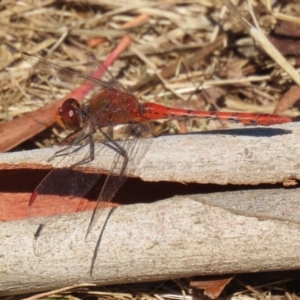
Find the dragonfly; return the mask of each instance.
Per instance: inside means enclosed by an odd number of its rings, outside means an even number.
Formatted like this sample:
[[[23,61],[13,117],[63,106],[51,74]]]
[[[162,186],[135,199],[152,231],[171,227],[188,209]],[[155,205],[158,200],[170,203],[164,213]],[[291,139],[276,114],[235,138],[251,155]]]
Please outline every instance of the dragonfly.
[[[58,159],[58,163],[40,183],[31,196],[28,206],[28,217],[37,220],[37,224],[45,224],[49,216],[66,213],[60,204],[51,202],[51,197],[56,194],[78,198],[84,197],[99,179],[101,171],[92,173],[80,172],[91,165],[97,156],[105,159],[106,151],[111,151],[113,155],[108,172],[90,219],[86,234],[88,236],[99,217],[104,206],[110,202],[118,190],[124,183],[129,173],[131,175],[150,147],[152,134],[150,125],[151,121],[161,119],[171,119],[180,117],[191,118],[203,118],[209,120],[222,120],[240,123],[247,125],[261,125],[266,126],[291,122],[290,117],[268,114],[237,112],[226,112],[191,110],[169,107],[154,103],[143,103],[121,85],[101,63],[95,56],[91,56],[88,63],[93,71],[102,68],[104,75],[100,80],[94,74],[88,75],[58,66],[42,58],[23,52],[22,56],[24,60],[33,66],[39,72],[49,74],[61,80],[77,84],[92,85],[96,91],[86,104],[81,105],[75,98],[66,99],[56,113],[55,118],[58,124],[63,128],[73,132],[63,141],[66,146],[56,152],[49,160]],[[119,125],[124,125],[121,136],[117,140],[110,129]],[[101,144],[95,143],[94,136],[96,132],[100,133],[104,140]],[[40,213],[40,207],[44,207],[48,205],[48,212]]]

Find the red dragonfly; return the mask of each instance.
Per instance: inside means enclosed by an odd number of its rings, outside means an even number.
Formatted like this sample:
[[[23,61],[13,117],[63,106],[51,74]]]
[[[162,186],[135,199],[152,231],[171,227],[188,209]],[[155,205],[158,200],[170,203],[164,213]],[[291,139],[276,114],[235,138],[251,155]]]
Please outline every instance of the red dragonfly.
[[[51,202],[51,196],[56,194],[74,197],[83,197],[93,186],[99,178],[100,174],[83,174],[75,169],[88,168],[96,156],[105,157],[105,151],[114,151],[114,156],[105,182],[99,196],[88,227],[86,235],[88,235],[101,213],[101,203],[109,203],[126,179],[127,174],[132,173],[135,167],[143,157],[150,146],[151,138],[150,121],[160,119],[168,119],[176,117],[191,117],[240,122],[246,125],[261,125],[265,126],[290,122],[290,118],[282,116],[262,114],[200,111],[172,108],[153,103],[140,103],[137,98],[118,83],[108,71],[104,69],[105,75],[101,80],[89,75],[79,73],[60,67],[41,58],[22,52],[23,59],[35,67],[35,69],[43,73],[49,74],[62,80],[78,84],[86,84],[93,85],[95,89],[99,88],[100,92],[95,93],[87,104],[80,106],[76,99],[67,99],[56,113],[56,121],[65,129],[75,131],[65,139],[66,147],[56,152],[51,159],[60,159],[57,165],[43,180],[34,191],[30,199],[28,208],[29,218],[36,218],[38,224],[45,224],[48,216],[66,213],[59,204]],[[125,127],[122,132],[122,138],[116,140],[108,129],[117,125],[124,125]],[[91,56],[88,63],[95,69],[104,68],[95,57]],[[100,145],[94,143],[94,135],[97,130],[106,140]],[[38,208],[48,206],[47,216],[41,214]]]

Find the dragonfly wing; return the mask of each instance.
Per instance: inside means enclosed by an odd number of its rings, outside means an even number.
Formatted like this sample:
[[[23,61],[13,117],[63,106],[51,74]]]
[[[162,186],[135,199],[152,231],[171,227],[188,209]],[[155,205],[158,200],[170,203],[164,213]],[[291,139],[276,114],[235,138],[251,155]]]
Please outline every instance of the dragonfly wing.
[[[66,227],[62,223],[59,227],[57,225],[61,218],[55,220],[56,226],[53,227],[50,216],[72,213],[86,210],[89,202],[83,198],[95,184],[100,177],[100,173],[90,173],[86,171],[90,164],[90,147],[88,143],[86,146],[80,145],[66,147],[56,152],[54,160],[57,160],[56,167],[46,176],[33,193],[29,202],[28,209],[28,215],[30,223],[37,226],[35,229],[33,244],[34,251],[37,256],[43,255],[52,249],[56,249],[58,245],[69,247],[74,241],[74,230],[70,227]],[[84,223],[75,213],[73,216],[74,226]],[[72,167],[75,163],[79,163],[79,167]],[[105,145],[101,145],[101,149],[106,150]],[[60,228],[64,228],[62,233]],[[80,162],[86,162],[83,164]]]
[[[65,68],[63,68],[42,58],[34,56],[28,53],[22,52],[22,57],[25,61],[35,67],[35,69],[44,74],[49,74],[63,81],[72,83],[77,84],[92,86],[100,86],[104,88],[111,88],[111,83],[95,78],[101,76],[102,72],[106,72],[106,68],[104,66],[100,69],[99,73],[90,75],[84,74]]]
[[[56,215],[70,213],[85,210],[84,207],[80,208],[82,204],[82,197],[86,195],[100,177],[100,174],[91,173],[85,172],[91,162],[90,144],[85,142],[85,138],[88,138],[86,130],[83,129],[82,133],[74,140],[72,144],[57,151],[51,160],[53,159],[56,164],[55,166],[41,182],[31,196],[28,207],[28,216],[32,224],[46,224],[49,217]],[[103,144],[99,151],[105,147]],[[80,145],[79,141],[83,142]],[[77,164],[77,167],[72,167]]]
[[[150,138],[151,134],[151,129],[149,124],[132,123],[126,125],[126,140],[110,142],[107,146],[114,149],[115,153],[112,164],[106,179],[99,196],[87,230],[86,238],[90,232],[102,213],[103,209],[111,200],[119,189],[124,184],[128,174],[132,174],[137,166],[148,150],[151,144],[152,139]],[[141,134],[142,131],[143,138],[135,136]],[[119,149],[116,149],[115,143],[117,142]],[[120,149],[125,152],[120,154]]]
[[[96,58],[96,56],[92,55],[88,57],[87,70],[87,74],[88,74],[93,77],[97,77],[101,76],[101,80],[102,80],[108,83],[111,89],[112,88],[121,91],[128,92],[128,91],[111,73],[104,65],[103,62]]]

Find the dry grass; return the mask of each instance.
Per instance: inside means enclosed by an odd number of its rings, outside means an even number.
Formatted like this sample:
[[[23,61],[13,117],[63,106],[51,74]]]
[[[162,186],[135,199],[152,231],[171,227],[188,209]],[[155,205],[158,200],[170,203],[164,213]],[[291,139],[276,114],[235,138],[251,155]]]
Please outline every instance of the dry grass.
[[[189,300],[210,299],[207,296],[203,295],[203,291],[189,288],[188,280],[182,279],[161,282],[143,283],[139,283],[102,287],[97,287],[91,284],[81,284],[63,288],[58,290],[32,295],[22,295],[13,299],[24,299],[28,300],[43,299],[94,299],[117,300]],[[256,299],[260,300],[267,299],[280,300],[282,299],[295,300],[299,299],[294,290],[298,290],[296,282],[297,278],[293,273],[289,279],[285,275],[281,276],[282,280],[276,280],[273,273],[273,279],[263,284],[255,284],[255,276],[249,276],[247,280],[251,282],[251,285],[247,285],[238,278],[233,280],[226,289],[226,293],[217,299],[228,299],[228,295],[233,300],[247,300]],[[216,288],[211,285],[207,285],[208,288],[213,295],[213,289],[217,294],[218,288],[216,283]],[[289,290],[293,290],[292,294]],[[262,273],[263,276],[267,274]],[[246,279],[245,276],[241,278]]]
[[[45,58],[63,67],[68,67],[80,72],[85,72],[85,64],[90,54],[95,54],[100,60],[104,60],[125,33],[129,33],[133,41],[129,49],[121,55],[110,70],[127,89],[132,90],[141,101],[154,101],[165,105],[191,109],[272,113],[285,92],[299,82],[297,70],[298,62],[296,56],[284,54],[289,62],[284,61],[281,55],[265,37],[274,27],[278,18],[300,22],[295,16],[300,12],[298,1],[279,1],[273,8],[270,1],[252,0],[253,13],[261,29],[255,27],[247,1],[233,1],[237,8],[228,10],[222,1],[209,1],[205,0],[191,1],[143,1],[139,0],[131,1],[54,1],[50,0],[32,1],[27,0],[19,1],[3,0],[0,4],[0,37],[2,41],[0,51],[0,119],[2,123],[44,106],[48,103],[62,97],[74,87],[70,84],[45,76],[37,77],[34,68],[28,68],[28,64],[21,60],[20,52],[25,51]],[[93,288],[85,288],[83,293],[75,294],[80,298],[94,297],[109,299],[186,299],[202,297],[200,293],[193,292],[188,286],[171,283],[164,283],[153,285],[141,284],[128,294],[100,294],[99,289]],[[211,122],[195,120],[187,123],[177,122],[156,122],[154,131],[182,132],[196,130],[221,128],[229,125],[222,122]],[[58,142],[65,134],[55,126],[32,139],[18,149],[49,146]],[[199,52],[220,39],[220,45],[211,50],[204,56],[197,56]],[[250,298],[271,298],[267,286],[260,296],[252,292],[247,292]],[[285,111],[278,112],[291,117],[299,117],[299,110],[289,107]],[[281,290],[279,294],[288,299],[294,298],[285,290]],[[165,76],[154,76],[161,74],[173,65],[173,71]],[[127,286],[120,286],[117,291],[127,291]],[[247,22],[253,24],[253,29]]]
[[[220,1],[202,1],[157,1],[149,2],[135,1],[129,5],[124,1],[118,4],[102,1],[97,6],[97,1],[58,2],[54,1],[21,1],[17,4],[13,1],[6,1],[2,3],[0,36],[4,39],[1,48],[1,77],[0,120],[4,122],[40,107],[65,95],[73,86],[45,76],[37,78],[33,69],[20,59],[20,50],[46,58],[63,67],[69,67],[84,73],[87,57],[93,53],[102,61],[125,33],[129,33],[133,39],[131,46],[112,67],[111,71],[126,88],[133,90],[140,101],[155,101],[166,105],[192,109],[234,111],[246,111],[272,113],[283,94],[293,83],[280,66],[260,50],[244,28],[228,11]],[[174,132],[225,127],[225,123],[196,121],[188,124],[188,128],[178,122],[168,123],[168,127],[161,123],[158,131],[170,130]],[[276,20],[259,1],[253,1],[254,11],[261,27],[267,32],[271,30]],[[219,46],[204,57],[187,60],[212,42],[217,40],[223,32],[228,33],[223,40],[223,45]],[[34,139],[36,146],[46,146],[57,142],[61,137],[53,139],[58,133],[55,126],[52,132],[48,131]],[[171,65],[175,66],[174,72],[154,81],[146,78],[152,74],[158,74]],[[244,0],[238,7],[238,13],[251,21],[248,5]],[[284,114],[293,117],[298,116],[298,111],[286,110]],[[287,7],[275,7],[274,12],[283,11]]]

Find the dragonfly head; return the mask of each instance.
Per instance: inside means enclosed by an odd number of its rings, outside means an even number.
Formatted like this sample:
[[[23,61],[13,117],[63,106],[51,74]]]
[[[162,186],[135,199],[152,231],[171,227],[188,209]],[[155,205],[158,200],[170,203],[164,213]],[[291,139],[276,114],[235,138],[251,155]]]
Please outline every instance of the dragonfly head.
[[[82,118],[84,114],[77,100],[73,98],[68,98],[70,99],[65,100],[62,105],[57,111],[55,117],[56,121],[63,129],[70,130],[74,131],[80,129],[82,125]]]

